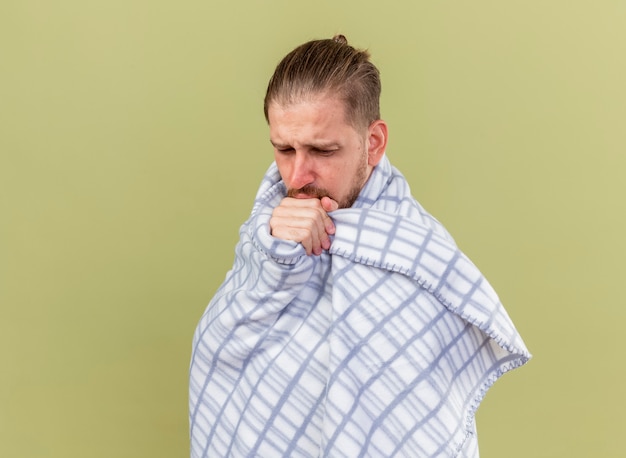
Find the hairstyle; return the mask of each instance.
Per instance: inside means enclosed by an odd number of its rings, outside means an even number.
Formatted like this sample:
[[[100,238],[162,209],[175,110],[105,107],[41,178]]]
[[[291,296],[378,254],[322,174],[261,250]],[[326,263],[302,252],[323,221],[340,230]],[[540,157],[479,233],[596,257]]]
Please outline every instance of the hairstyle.
[[[269,123],[268,109],[272,101],[284,106],[322,93],[333,93],[342,98],[345,104],[346,121],[357,129],[367,127],[374,121],[380,118],[379,102],[381,89],[379,71],[369,60],[370,54],[365,50],[358,50],[348,44],[344,35],[336,35],[333,39],[313,40],[301,45],[286,55],[278,65],[269,82],[264,102],[264,111],[266,119]]]

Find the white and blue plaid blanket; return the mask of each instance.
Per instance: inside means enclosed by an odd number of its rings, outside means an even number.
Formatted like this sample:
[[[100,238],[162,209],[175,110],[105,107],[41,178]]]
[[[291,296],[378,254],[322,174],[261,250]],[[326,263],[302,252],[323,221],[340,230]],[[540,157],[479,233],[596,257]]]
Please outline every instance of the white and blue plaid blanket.
[[[269,233],[270,214],[286,194],[275,164],[268,170],[261,185],[250,218],[241,226],[234,264],[200,320],[194,336],[190,373],[190,416],[191,456],[196,457],[351,457],[362,456],[391,457],[478,456],[474,414],[486,391],[502,374],[525,363],[531,356],[488,281],[457,247],[444,228],[412,198],[406,179],[383,157],[353,207],[330,213],[337,227],[330,251],[318,256],[307,256],[301,244],[275,239]]]

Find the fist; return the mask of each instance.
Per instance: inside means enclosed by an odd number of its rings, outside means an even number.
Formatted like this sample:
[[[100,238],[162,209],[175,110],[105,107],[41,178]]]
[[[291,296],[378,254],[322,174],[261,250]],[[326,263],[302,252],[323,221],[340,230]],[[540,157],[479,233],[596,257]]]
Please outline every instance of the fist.
[[[297,198],[285,197],[274,210],[270,222],[271,235],[279,239],[295,241],[302,244],[306,251],[307,255],[320,255],[322,251],[330,249],[330,235],[335,234],[335,226],[328,213],[338,208],[338,203],[329,197],[315,198]]]

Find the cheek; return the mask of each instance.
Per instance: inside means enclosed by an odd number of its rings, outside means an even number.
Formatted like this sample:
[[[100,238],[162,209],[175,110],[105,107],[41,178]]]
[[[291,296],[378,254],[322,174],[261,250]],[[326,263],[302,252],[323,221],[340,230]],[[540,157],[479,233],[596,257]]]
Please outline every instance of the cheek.
[[[357,164],[351,163],[341,163],[343,164],[338,164],[332,169],[331,174],[331,180],[330,185],[334,187],[337,190],[345,191],[347,189],[351,188],[357,169],[358,169]]]
[[[289,176],[290,172],[290,167],[289,162],[285,157],[281,155],[275,154],[274,157],[279,173],[283,179]]]

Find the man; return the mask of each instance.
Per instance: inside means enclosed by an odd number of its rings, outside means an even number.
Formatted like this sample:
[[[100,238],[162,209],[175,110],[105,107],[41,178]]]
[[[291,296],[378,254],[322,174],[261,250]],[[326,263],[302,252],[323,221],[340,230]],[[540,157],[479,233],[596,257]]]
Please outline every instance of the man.
[[[385,457],[478,456],[474,414],[485,392],[502,374],[525,363],[531,357],[493,290],[473,264],[460,252],[445,229],[412,198],[407,182],[384,155],[389,131],[379,115],[380,79],[367,53],[350,47],[342,35],[333,39],[311,41],[295,49],[281,61],[269,83],[264,105],[275,160],[263,179],[249,219],[242,225],[233,267],[202,317],[195,332],[190,372],[191,456],[329,457],[378,456]]]

